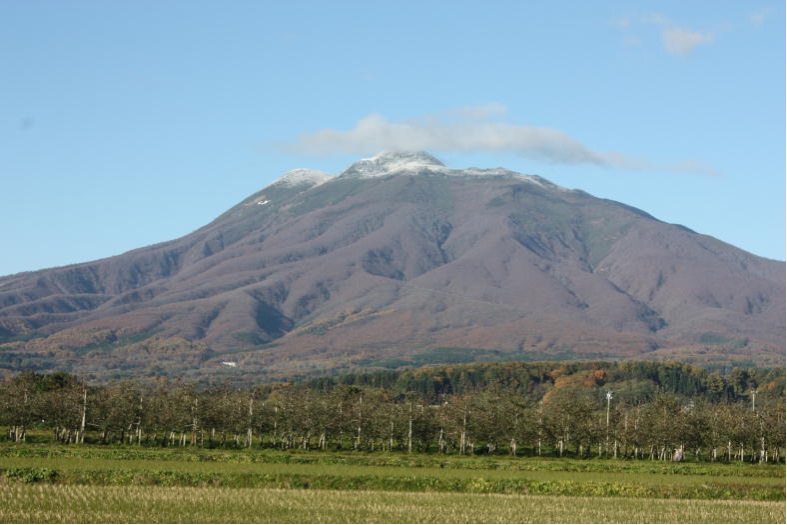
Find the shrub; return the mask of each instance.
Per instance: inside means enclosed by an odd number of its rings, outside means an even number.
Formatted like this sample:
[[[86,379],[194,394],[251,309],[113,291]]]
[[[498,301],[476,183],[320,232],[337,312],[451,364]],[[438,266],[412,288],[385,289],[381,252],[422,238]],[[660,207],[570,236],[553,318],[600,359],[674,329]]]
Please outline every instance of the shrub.
[[[59,475],[57,471],[55,470],[43,467],[16,467],[14,468],[10,468],[5,471],[5,478],[9,480],[13,480],[25,483],[52,483],[56,481]]]

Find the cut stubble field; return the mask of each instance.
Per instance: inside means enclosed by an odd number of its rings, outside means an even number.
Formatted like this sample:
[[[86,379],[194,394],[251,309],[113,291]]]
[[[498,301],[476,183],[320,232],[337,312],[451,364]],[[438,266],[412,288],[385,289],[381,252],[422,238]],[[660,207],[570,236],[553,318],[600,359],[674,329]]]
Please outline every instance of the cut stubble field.
[[[406,523],[776,523],[785,521],[785,475],[783,465],[711,464],[608,460],[579,460],[554,458],[454,457],[415,455],[238,450],[234,451],[25,445],[0,447],[0,523],[146,522],[195,522]]]
[[[784,503],[770,502],[690,500],[488,494],[426,493],[379,491],[348,491],[293,489],[236,489],[216,487],[134,487],[67,485],[2,485],[0,489],[0,521],[7,523],[771,523],[784,522]]]

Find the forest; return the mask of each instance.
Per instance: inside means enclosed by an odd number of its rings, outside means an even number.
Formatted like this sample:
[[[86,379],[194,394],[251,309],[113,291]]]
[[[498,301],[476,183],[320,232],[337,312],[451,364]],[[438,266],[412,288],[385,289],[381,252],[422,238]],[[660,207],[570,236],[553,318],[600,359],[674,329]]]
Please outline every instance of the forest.
[[[584,362],[580,363],[487,363],[349,375],[297,383],[242,385],[226,382],[211,384],[164,379],[141,382],[125,380],[95,386],[69,373],[23,373],[0,383],[0,425],[7,429],[4,440],[25,442],[29,435],[42,433],[59,442],[77,444],[122,444],[148,447],[263,448],[478,455],[494,455],[739,462],[783,462],[785,441],[785,372],[779,369],[734,369],[725,374],[678,363],[626,362]]]

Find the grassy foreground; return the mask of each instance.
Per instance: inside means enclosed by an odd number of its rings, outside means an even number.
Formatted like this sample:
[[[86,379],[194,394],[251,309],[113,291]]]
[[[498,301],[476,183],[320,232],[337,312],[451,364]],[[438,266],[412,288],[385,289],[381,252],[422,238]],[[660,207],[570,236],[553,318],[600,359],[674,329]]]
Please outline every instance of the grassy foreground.
[[[107,523],[202,522],[399,523],[578,523],[785,523],[785,473],[783,465],[722,464],[605,460],[417,455],[255,450],[153,449],[138,447],[95,447],[0,444],[0,523],[46,523],[100,522]]]
[[[46,484],[42,485],[0,485],[0,522],[7,523],[338,523],[769,523],[785,522],[784,502],[701,501],[559,496],[526,496],[522,495],[388,492],[384,491],[319,491],[296,489],[244,489],[184,487],[159,487],[154,490],[144,487],[67,486]]]

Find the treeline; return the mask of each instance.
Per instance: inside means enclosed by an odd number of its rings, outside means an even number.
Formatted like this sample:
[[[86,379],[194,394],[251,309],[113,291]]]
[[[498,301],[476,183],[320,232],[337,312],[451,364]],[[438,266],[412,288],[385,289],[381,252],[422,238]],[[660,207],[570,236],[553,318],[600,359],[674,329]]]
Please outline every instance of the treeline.
[[[342,385],[375,387],[398,392],[415,392],[434,401],[443,395],[462,394],[499,386],[523,396],[541,396],[557,383],[568,381],[584,382],[586,386],[612,388],[628,402],[650,401],[658,392],[668,392],[684,397],[698,397],[711,402],[741,401],[750,397],[752,390],[761,389],[764,396],[779,398],[785,390],[785,371],[781,369],[759,369],[733,368],[725,373],[713,372],[684,363],[668,362],[527,362],[485,363],[363,373],[313,379],[307,383],[313,390],[326,391]],[[586,381],[588,371],[594,374],[591,382]]]
[[[356,376],[306,383],[240,387],[225,383],[209,385],[163,380],[150,383],[122,381],[106,385],[90,385],[73,375],[24,373],[0,383],[0,424],[7,428],[6,440],[25,441],[31,429],[45,430],[61,443],[122,443],[140,446],[248,447],[417,452],[464,454],[554,455],[559,456],[766,462],[783,461],[785,441],[784,372],[771,370],[736,370],[726,376],[711,374],[686,365],[650,363],[510,363],[448,367],[414,371]]]

